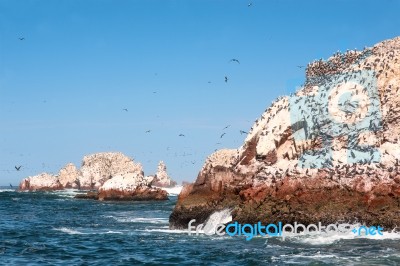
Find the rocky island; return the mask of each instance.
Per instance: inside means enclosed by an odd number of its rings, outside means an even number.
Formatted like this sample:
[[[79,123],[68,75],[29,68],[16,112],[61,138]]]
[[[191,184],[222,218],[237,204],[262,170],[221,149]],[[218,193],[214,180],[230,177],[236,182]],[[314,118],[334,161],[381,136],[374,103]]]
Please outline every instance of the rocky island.
[[[324,224],[334,223],[339,221],[364,223],[370,225],[380,225],[387,229],[400,227],[400,37],[385,41],[360,51],[338,52],[325,61],[319,60],[308,64],[306,71],[306,81],[302,88],[292,95],[278,98],[257,120],[249,132],[243,145],[239,149],[217,151],[208,157],[194,183],[184,187],[178,198],[178,202],[170,217],[170,228],[186,228],[190,219],[196,219],[196,224],[203,223],[213,212],[229,208],[233,210],[232,219],[241,223],[275,223],[279,222],[308,224],[320,222]]]
[[[84,194],[77,195],[76,198],[94,199],[103,200],[164,200],[168,199],[168,193],[161,187],[170,187],[176,184],[167,174],[165,163],[161,161],[158,166],[158,170],[155,176],[144,176],[142,165],[123,154],[118,152],[105,152],[85,156],[82,161],[80,170],[74,164],[69,163],[59,171],[57,175],[44,173],[34,176],[29,176],[21,181],[19,187],[19,191],[46,191],[67,189],[70,188],[82,190],[92,190]]]

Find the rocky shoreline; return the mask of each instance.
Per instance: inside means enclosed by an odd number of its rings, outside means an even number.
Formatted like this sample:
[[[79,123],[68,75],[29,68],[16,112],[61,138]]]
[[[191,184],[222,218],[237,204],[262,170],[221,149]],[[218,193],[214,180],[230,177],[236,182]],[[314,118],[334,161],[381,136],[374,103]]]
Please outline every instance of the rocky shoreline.
[[[358,222],[370,225],[380,225],[387,229],[392,229],[400,226],[400,123],[400,37],[377,44],[361,52],[349,51],[343,54],[337,53],[326,61],[320,60],[307,65],[305,86],[293,95],[278,98],[253,125],[243,145],[236,150],[220,150],[209,156],[193,184],[186,185],[179,196],[177,204],[170,217],[170,229],[185,228],[191,219],[196,219],[196,224],[203,223],[213,212],[228,208],[233,208],[232,219],[241,223],[274,223],[278,222],[310,224],[315,223]]]

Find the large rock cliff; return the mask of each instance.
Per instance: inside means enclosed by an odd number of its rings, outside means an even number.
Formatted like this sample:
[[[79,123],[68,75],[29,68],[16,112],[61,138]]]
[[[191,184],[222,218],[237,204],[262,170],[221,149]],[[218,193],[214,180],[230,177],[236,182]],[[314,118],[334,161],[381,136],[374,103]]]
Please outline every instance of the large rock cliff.
[[[177,204],[170,218],[170,228],[186,228],[189,221],[194,218],[200,224],[214,211],[229,207],[233,209],[233,219],[242,223],[271,222],[328,223],[340,221],[361,222],[393,228],[400,225],[400,145],[399,141],[400,125],[400,37],[379,43],[371,48],[366,48],[362,51],[349,51],[343,54],[337,53],[325,61],[321,60],[308,64],[306,71],[306,81],[303,87],[294,94],[278,98],[253,125],[243,145],[236,150],[221,150],[209,156],[194,183],[185,187],[179,196]]]

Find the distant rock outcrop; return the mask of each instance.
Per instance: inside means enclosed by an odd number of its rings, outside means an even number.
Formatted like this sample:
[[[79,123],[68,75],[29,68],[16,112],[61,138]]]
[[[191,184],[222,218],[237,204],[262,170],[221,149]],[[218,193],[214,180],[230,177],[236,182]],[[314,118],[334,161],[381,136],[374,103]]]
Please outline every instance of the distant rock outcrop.
[[[177,185],[177,183],[170,178],[167,172],[167,168],[164,162],[162,161],[160,161],[157,168],[157,172],[153,177],[151,181],[151,183],[153,186],[162,187],[173,187]]]
[[[98,192],[91,192],[86,195],[79,195],[78,198],[92,198],[102,200],[156,200],[167,199],[167,193],[160,189],[152,188],[150,182],[144,176],[142,165],[121,153],[115,152],[110,152],[106,153],[98,153],[86,156],[83,159],[80,171],[71,163],[67,164],[64,168],[61,169],[58,175],[52,175],[45,173],[37,176],[29,177],[21,181],[19,188],[21,190],[58,190],[66,188],[73,188],[87,190],[98,190]]]
[[[178,202],[170,218],[170,228],[186,228],[189,221],[195,218],[201,224],[213,211],[233,208],[233,219],[243,223],[296,222],[306,224],[321,222],[327,224],[339,221],[362,222],[371,225],[380,225],[388,229],[400,226],[400,38],[396,38],[359,51],[349,51],[344,54],[337,53],[326,61],[320,60],[307,65],[306,81],[302,89],[289,96],[278,98],[253,125],[244,143],[239,149],[217,151],[208,158],[194,183],[184,187],[178,198]]]

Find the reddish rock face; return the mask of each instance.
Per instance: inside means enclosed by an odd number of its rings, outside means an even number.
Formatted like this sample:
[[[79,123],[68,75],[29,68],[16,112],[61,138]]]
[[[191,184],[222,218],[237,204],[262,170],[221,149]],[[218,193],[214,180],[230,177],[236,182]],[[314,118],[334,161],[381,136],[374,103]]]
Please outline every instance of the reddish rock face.
[[[381,225],[388,229],[400,226],[400,122],[400,38],[395,38],[378,44],[361,52],[351,51],[344,54],[336,54],[327,61],[317,61],[308,65],[305,86],[294,95],[277,99],[254,124],[244,143],[239,149],[217,151],[207,159],[194,184],[186,185],[178,198],[178,202],[170,218],[170,228],[186,228],[189,221],[195,218],[197,223],[203,223],[212,212],[233,207],[233,219],[242,223],[269,222],[333,223],[338,221],[355,222],[363,222],[370,225]],[[331,103],[334,99],[339,98],[339,88],[347,88],[351,96],[358,99],[355,111],[346,112],[341,109],[342,102],[336,102],[337,108]],[[321,157],[331,153],[331,160],[325,160],[319,167],[312,159],[307,166],[301,160],[321,149],[326,149]],[[320,121],[321,103],[315,100],[315,94],[326,98],[326,121]],[[373,80],[377,94],[369,94],[366,101],[356,98],[367,91]],[[372,158],[361,157],[358,152],[362,152],[362,144],[370,147],[367,154]],[[343,131],[335,129],[337,118],[342,120]],[[293,99],[306,99],[304,104],[293,105]],[[339,131],[327,137],[320,132],[330,132]],[[356,124],[363,119],[368,122],[358,127]],[[373,157],[375,148],[379,156]],[[300,114],[300,120],[293,119]],[[366,73],[363,77],[360,73]]]
[[[377,181],[372,184],[368,184],[369,190],[365,192],[366,186],[365,176],[355,177],[351,186],[341,185],[340,182],[330,180],[322,170],[313,176],[287,176],[269,184],[257,183],[223,183],[218,186],[212,185],[214,180],[210,180],[206,183],[186,185],[178,197],[178,202],[170,218],[170,228],[186,228],[189,221],[195,218],[198,223],[204,222],[210,214],[217,210],[221,210],[228,207],[234,208],[233,219],[242,223],[256,223],[260,221],[265,223],[278,222],[292,223],[296,222],[306,224],[322,222],[324,224],[334,223],[340,220],[348,222],[362,222],[372,225],[380,225],[386,228],[394,228],[400,224],[400,183],[387,184]],[[226,172],[216,172],[212,170],[207,173],[201,173],[202,176],[211,176],[218,179],[221,174],[239,177],[236,172],[226,169]]]

